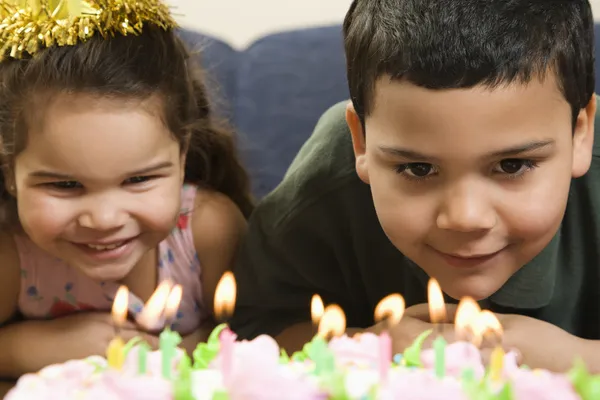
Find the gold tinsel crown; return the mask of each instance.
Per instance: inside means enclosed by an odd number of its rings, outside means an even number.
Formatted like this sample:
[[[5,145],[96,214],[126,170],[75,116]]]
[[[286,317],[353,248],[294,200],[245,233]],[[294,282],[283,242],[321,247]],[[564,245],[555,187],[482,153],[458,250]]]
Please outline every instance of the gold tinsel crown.
[[[97,33],[106,38],[115,35],[137,35],[141,33],[144,24],[151,23],[167,30],[177,26],[170,13],[168,6],[157,0],[0,0],[0,61],[9,57],[18,59],[27,55],[31,56],[41,49],[53,46],[70,46],[85,41]]]

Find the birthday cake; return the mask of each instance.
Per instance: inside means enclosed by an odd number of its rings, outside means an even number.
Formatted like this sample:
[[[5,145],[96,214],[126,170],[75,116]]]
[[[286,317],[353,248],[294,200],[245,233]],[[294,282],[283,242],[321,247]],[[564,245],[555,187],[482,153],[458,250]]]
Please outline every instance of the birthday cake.
[[[325,308],[316,294],[310,307],[313,321],[318,327],[318,334],[299,351],[289,356],[270,336],[262,335],[250,341],[239,341],[225,323],[217,326],[206,342],[198,344],[191,357],[178,347],[181,337],[167,327],[160,335],[160,349],[153,352],[139,337],[126,344],[116,335],[107,350],[107,358],[97,356],[49,366],[36,373],[22,376],[5,399],[10,400],[48,399],[73,400],[402,400],[600,400],[600,377],[589,374],[584,364],[579,361],[569,373],[561,374],[519,366],[515,352],[505,352],[501,344],[501,324],[493,313],[481,309],[473,299],[461,299],[454,321],[454,328],[459,339],[449,344],[445,341],[440,321],[446,319],[442,291],[432,278],[429,288],[430,321],[439,329],[425,331],[401,354],[392,355],[391,331],[400,321],[404,313],[404,299],[398,294],[388,296],[379,303],[375,311],[375,319],[386,323],[380,334],[364,333],[350,337],[345,334],[345,316],[342,309],[334,303]],[[181,288],[161,284],[146,306],[152,320],[171,315],[176,310],[181,298]],[[223,298],[227,298],[230,313],[235,301],[235,280],[227,274],[218,285],[215,300],[215,315],[223,314]],[[127,290],[123,287],[114,302],[113,313],[117,322],[123,318],[127,308]],[[485,361],[480,349],[491,333],[494,340],[491,357]],[[434,340],[431,346],[424,344],[430,336]]]
[[[318,335],[300,351],[288,357],[269,336],[260,336],[251,341],[232,341],[230,360],[222,349],[224,337],[235,338],[225,325],[219,325],[206,343],[199,344],[191,359],[178,348],[166,364],[161,350],[144,353],[145,347],[133,341],[126,345],[124,363],[117,369],[111,368],[104,357],[94,357],[46,367],[37,373],[23,376],[7,396],[7,400],[40,399],[189,400],[280,400],[284,399],[311,400],[409,399],[420,400],[436,399],[455,400],[578,400],[600,399],[600,380],[588,374],[584,366],[579,364],[568,374],[556,374],[542,370],[531,370],[517,366],[515,355],[509,352],[503,355],[502,369],[495,378],[484,364],[479,349],[471,343],[463,341],[452,343],[445,348],[443,370],[436,365],[434,349],[421,349],[424,340],[431,332],[425,332],[401,355],[397,355],[391,363],[380,360],[381,336],[367,333],[351,338],[344,335],[333,338],[328,342]]]

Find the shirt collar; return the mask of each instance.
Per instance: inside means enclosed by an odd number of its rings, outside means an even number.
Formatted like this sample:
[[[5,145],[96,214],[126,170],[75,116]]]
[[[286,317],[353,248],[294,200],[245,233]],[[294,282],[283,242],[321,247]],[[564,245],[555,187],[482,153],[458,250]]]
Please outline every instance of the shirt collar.
[[[548,305],[553,297],[556,281],[556,277],[559,259],[560,229],[547,246],[532,260],[515,273],[497,292],[490,296],[491,302],[501,306],[520,309],[532,309],[541,308]]]

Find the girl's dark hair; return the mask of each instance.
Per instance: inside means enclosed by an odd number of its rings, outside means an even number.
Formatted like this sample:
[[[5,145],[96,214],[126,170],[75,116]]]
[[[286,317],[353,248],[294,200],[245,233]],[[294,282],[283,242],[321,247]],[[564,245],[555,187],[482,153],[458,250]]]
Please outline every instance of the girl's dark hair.
[[[8,59],[0,63],[0,133],[3,173],[0,177],[0,225],[14,226],[17,222],[15,202],[5,185],[6,174],[11,173],[14,159],[27,143],[28,113],[40,104],[40,98],[59,93],[85,93],[106,97],[144,99],[157,94],[163,99],[165,123],[183,150],[187,149],[187,159],[185,167],[185,181],[223,193],[235,202],[245,216],[249,216],[253,207],[249,186],[249,179],[238,158],[233,134],[223,126],[218,126],[210,107],[205,88],[184,45],[174,31],[166,31],[153,25],[147,25],[139,36],[119,36],[104,38],[98,34],[87,41],[74,46],[54,47],[45,49],[26,59]]]

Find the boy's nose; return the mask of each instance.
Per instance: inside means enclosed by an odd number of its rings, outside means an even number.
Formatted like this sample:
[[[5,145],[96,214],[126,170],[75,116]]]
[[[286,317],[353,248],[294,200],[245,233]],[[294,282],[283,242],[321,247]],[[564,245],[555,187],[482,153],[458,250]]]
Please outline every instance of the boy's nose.
[[[489,197],[483,188],[479,188],[465,185],[465,186],[451,190],[446,193],[441,205],[436,221],[438,228],[446,230],[461,232],[474,232],[492,229],[496,225],[497,217]]]

